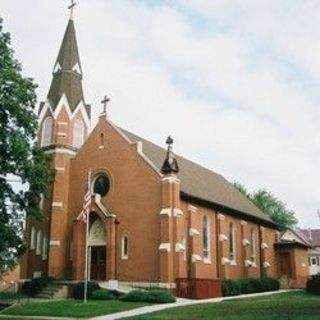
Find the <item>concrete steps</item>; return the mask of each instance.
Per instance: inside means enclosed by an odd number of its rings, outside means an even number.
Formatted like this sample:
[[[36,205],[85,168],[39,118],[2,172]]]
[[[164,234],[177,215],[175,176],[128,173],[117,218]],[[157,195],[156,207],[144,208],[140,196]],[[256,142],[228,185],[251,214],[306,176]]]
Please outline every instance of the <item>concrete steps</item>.
[[[51,299],[66,298],[67,296],[67,286],[65,285],[60,284],[56,284],[52,283],[54,284],[50,284],[41,291],[34,297],[41,299]]]

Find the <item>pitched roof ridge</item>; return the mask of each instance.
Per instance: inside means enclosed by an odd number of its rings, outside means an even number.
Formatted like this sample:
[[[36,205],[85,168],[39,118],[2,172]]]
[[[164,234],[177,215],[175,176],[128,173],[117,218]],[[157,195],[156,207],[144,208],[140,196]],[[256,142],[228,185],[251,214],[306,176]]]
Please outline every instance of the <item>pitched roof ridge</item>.
[[[193,164],[200,168],[210,172],[210,173],[214,173],[214,174],[219,176],[228,182],[229,182],[225,177],[218,173],[200,164],[181,155],[175,152],[175,156],[183,160]],[[117,126],[119,129],[125,133],[127,132],[128,133],[133,136],[134,136],[142,142],[145,141],[157,147],[162,149],[165,153],[166,151],[166,149],[151,141],[147,139],[141,137],[127,130]],[[129,136],[129,140],[131,140]],[[132,142],[134,142],[133,140]]]
[[[176,155],[177,160],[181,169],[178,175],[181,181],[181,191],[192,197],[222,206],[226,208],[232,209],[268,222],[272,222],[271,218],[263,212],[251,201],[240,192],[224,177],[218,173],[183,157],[179,155]],[[160,171],[165,156],[166,150],[154,143],[120,127],[116,127],[128,137],[129,141],[133,142],[141,141],[145,145],[142,149],[143,152],[156,167]],[[162,154],[158,154],[160,150]],[[160,156],[164,158],[159,159]]]

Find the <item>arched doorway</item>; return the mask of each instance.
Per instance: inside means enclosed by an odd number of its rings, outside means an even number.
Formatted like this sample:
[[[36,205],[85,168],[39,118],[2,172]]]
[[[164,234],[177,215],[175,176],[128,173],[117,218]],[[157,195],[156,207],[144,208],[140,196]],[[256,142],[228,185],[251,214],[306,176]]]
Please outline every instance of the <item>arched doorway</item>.
[[[89,248],[89,272],[90,280],[102,280],[102,281],[106,280],[106,256],[107,258],[106,249],[106,237],[105,226],[104,224],[96,213],[92,213],[90,216],[90,224],[88,244]]]

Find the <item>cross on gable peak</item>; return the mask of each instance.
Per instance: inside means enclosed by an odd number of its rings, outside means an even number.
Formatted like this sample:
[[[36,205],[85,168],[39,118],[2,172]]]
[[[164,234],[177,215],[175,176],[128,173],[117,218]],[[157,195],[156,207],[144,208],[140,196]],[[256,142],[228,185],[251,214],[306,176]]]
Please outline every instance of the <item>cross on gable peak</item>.
[[[101,115],[107,115],[107,107],[108,101],[109,103],[111,99],[109,99],[111,98],[107,95],[106,94],[101,102],[103,106],[103,110]]]

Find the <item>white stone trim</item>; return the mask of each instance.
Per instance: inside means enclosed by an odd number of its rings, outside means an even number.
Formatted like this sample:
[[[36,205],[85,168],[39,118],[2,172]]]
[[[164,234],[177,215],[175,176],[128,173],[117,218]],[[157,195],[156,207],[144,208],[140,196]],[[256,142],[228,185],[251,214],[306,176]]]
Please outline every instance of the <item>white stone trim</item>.
[[[199,235],[200,233],[197,229],[193,228],[190,228],[189,231],[189,236],[192,237]]]
[[[171,250],[171,244],[169,243],[161,243],[159,246],[158,250],[164,252],[170,252]]]
[[[174,208],[173,211],[173,215],[174,217],[178,217],[183,216],[183,211],[179,208]]]
[[[60,246],[61,242],[58,240],[50,240],[50,244],[49,242],[50,246]]]
[[[162,208],[160,212],[160,216],[166,216],[171,217],[171,215],[172,209],[170,208]]]
[[[247,258],[244,262],[246,267],[256,267],[256,264],[250,260],[248,259]]]
[[[268,248],[268,244],[264,242],[262,242],[261,245],[261,249],[267,249]]]
[[[73,66],[72,71],[73,71],[81,75],[82,73],[78,62]]]
[[[106,217],[114,217],[115,219],[116,215],[110,213],[108,209],[102,204],[101,199],[101,195],[99,194],[94,194],[94,198],[95,202],[98,207]]]
[[[188,204],[188,211],[192,213],[196,213],[198,210],[198,208],[190,204]]]
[[[247,226],[248,223],[246,221],[242,220],[241,220],[240,224],[243,226]]]
[[[139,153],[143,153],[143,145],[141,141],[137,141],[136,144],[137,148],[137,152]]]
[[[266,260],[263,264],[263,267],[266,268],[270,267],[272,265],[267,261]]]
[[[218,220],[224,221],[222,220],[225,220],[225,215],[224,215],[220,213],[219,212],[217,216]]]
[[[72,156],[75,156],[76,154],[76,152],[72,150],[65,148],[53,148],[55,149],[50,149],[45,151],[45,153],[50,154],[58,153],[60,154],[64,154]]]
[[[197,262],[202,261],[202,260],[201,256],[196,254],[192,254],[191,260],[192,258],[192,263],[196,263]]]
[[[54,67],[53,72],[54,73],[55,73],[61,70],[62,69],[60,63],[57,61]]]
[[[219,235],[219,242],[227,241],[228,239],[228,238],[225,234],[221,233]]]
[[[175,245],[175,252],[180,253],[180,252],[184,252],[185,251],[185,247],[183,243],[179,242],[178,241]]]
[[[56,123],[60,126],[68,126],[68,122],[59,121]]]
[[[64,106],[66,111],[66,112],[70,120],[72,120],[78,112],[79,111],[80,111],[83,117],[83,119],[88,130],[89,130],[90,126],[90,120],[87,114],[83,101],[80,101],[79,103],[73,112],[71,110],[66,96],[64,92],[59,101],[55,110],[53,111],[51,106],[49,102],[47,100],[45,103],[39,115],[39,122],[41,123],[48,110],[50,110],[51,113],[54,119],[58,119],[57,118],[61,111]]]
[[[57,136],[62,137],[66,137],[67,135],[67,133],[63,132],[57,132]]]
[[[261,226],[260,227],[260,231],[263,232],[265,231],[265,227]]]
[[[64,172],[65,170],[65,168],[63,167],[55,167],[55,170],[58,172]]]
[[[52,206],[54,209],[54,207],[58,208],[62,208],[63,207],[63,203],[61,202],[52,202]]]
[[[161,179],[162,183],[175,183],[180,184],[180,180],[177,177],[173,176],[165,176],[162,180]]]
[[[243,240],[242,238],[242,244],[243,246],[247,246],[250,245],[250,241],[248,239],[244,238]]]
[[[221,260],[221,264],[224,265],[230,265],[231,263],[230,259],[227,257],[222,257]]]

